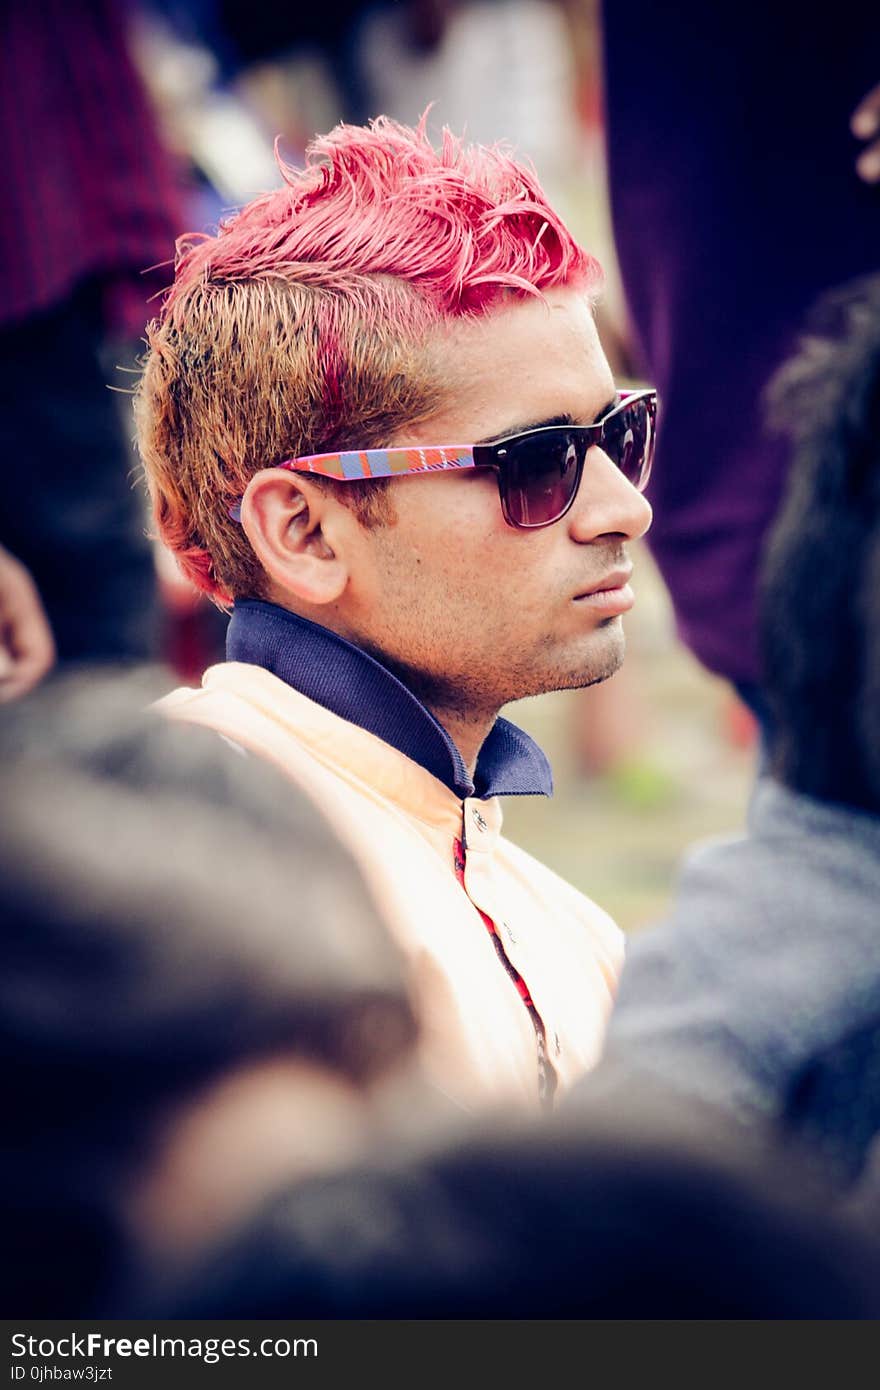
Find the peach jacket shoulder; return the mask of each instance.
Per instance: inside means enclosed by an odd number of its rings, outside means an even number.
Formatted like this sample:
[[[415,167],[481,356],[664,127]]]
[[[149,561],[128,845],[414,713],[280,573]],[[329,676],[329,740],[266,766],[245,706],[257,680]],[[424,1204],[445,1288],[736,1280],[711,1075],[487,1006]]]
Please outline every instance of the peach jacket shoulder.
[[[228,661],[206,671],[201,689],[177,689],[158,703],[168,717],[207,726],[278,766],[312,798],[360,864],[365,880],[403,953],[422,1027],[422,1061],[430,1081],[467,1112],[492,1107],[534,1109],[538,1107],[538,1042],[535,1026],[497,946],[525,983],[544,1028],[546,1054],[561,1090],[571,1085],[598,1061],[624,955],[624,934],[601,908],[503,836],[500,801],[459,797],[423,767],[370,732],[327,710],[261,667]],[[455,874],[455,842],[465,845],[464,891]],[[496,924],[497,945],[481,914]]]

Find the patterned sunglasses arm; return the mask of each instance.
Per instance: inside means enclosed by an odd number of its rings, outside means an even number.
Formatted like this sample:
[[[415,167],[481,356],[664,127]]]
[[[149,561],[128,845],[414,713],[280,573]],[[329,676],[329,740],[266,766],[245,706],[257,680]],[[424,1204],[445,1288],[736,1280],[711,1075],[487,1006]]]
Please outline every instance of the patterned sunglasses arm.
[[[343,481],[380,478],[457,469],[471,468],[475,466],[473,447],[469,445],[449,445],[427,448],[410,447],[329,453],[286,460],[276,466],[298,472],[308,472]]]

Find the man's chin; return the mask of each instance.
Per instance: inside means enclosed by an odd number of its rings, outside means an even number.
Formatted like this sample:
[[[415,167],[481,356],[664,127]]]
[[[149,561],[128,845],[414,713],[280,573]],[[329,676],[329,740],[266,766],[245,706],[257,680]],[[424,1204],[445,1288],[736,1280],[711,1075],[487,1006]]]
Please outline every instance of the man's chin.
[[[567,685],[554,687],[558,689],[582,689],[594,686],[605,682],[619,670],[622,664],[622,658],[614,664],[609,664],[601,668],[584,671],[574,676]]]
[[[623,663],[625,652],[625,638],[622,626],[617,620],[615,631],[606,629],[592,634],[588,652],[583,652],[567,666],[562,666],[544,672],[526,687],[524,680],[522,690],[508,696],[506,703],[556,691],[585,688],[602,683],[616,673]]]
[[[589,650],[583,663],[572,673],[573,677],[568,688],[583,688],[604,682],[616,673],[623,664],[626,648],[626,639],[622,623],[619,618],[612,620],[593,634]]]

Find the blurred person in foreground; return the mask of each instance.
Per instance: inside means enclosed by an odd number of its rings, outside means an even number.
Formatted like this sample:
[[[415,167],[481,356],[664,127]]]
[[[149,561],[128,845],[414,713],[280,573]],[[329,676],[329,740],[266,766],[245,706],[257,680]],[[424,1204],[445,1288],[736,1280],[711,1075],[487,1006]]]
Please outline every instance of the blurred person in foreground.
[[[140,712],[147,689],[92,678],[57,682],[4,712],[0,727],[0,907],[4,936],[4,968],[0,989],[0,1040],[9,1124],[0,1161],[4,1305],[10,1317],[87,1316],[114,1304],[128,1311],[136,1291],[181,1270],[278,1185],[354,1158],[382,1118],[392,1122],[397,1084],[409,1103],[408,1073],[416,1027],[398,958],[359,873],[316,810],[272,769],[199,730],[184,730]]]
[[[203,731],[179,729],[139,713],[147,689],[89,680],[46,688],[0,721],[0,791],[10,811],[0,826],[0,895],[7,953],[0,991],[0,1043],[11,1124],[0,1164],[5,1309],[14,1317],[249,1316],[650,1316],[869,1317],[877,1314],[876,1253],[817,1211],[798,1168],[758,1140],[747,1150],[714,1115],[682,1106],[653,1084],[635,1104],[520,1126],[486,1125],[468,1136],[413,1062],[415,1023],[398,958],[351,861],[313,808],[273,771]]]
[[[209,727],[279,766],[313,796],[362,865],[406,954],[423,1027],[425,1060],[438,1084],[467,1109],[498,1101],[533,1108],[584,1073],[598,1055],[622,957],[622,934],[598,907],[501,836],[500,795],[550,794],[550,766],[533,740],[497,714],[509,700],[605,680],[623,660],[622,616],[632,605],[626,544],[646,531],[652,514],[641,493],[652,461],[655,393],[618,393],[596,334],[592,305],[601,273],[547,203],[534,175],[498,148],[466,146],[447,131],[438,152],[424,133],[381,118],[367,128],[342,126],[314,143],[302,172],[282,165],[283,186],[253,202],[211,236],[182,239],[173,288],[148,332],[149,350],[136,402],[139,441],[161,537],[196,584],[232,609],[225,662],[207,671],[200,690],[177,690],[162,703],[167,716]]]
[[[788,492],[769,545],[759,606],[771,729],[767,775],[757,784],[745,837],[701,847],[685,864],[668,924],[641,934],[631,947],[602,1067],[584,1086],[615,1084],[634,1072],[720,1106],[750,1124],[768,1120],[805,1142],[827,1182],[839,1193],[854,1193],[880,1133],[880,462],[880,276],[845,286],[818,308],[801,352],[777,375],[771,391],[772,416],[793,442],[793,464]]]
[[[201,1263],[135,1308],[138,1317],[235,1318],[743,1319],[872,1319],[880,1315],[880,1252],[876,1243],[836,1212],[831,1214],[796,1147],[778,1144],[771,1131],[744,1134],[721,1113],[649,1081],[619,1098],[599,1098],[582,1111],[562,1110],[542,1123],[481,1125],[481,1133],[393,1152],[347,1168],[308,1177],[272,1194],[241,1226],[210,1249]]]

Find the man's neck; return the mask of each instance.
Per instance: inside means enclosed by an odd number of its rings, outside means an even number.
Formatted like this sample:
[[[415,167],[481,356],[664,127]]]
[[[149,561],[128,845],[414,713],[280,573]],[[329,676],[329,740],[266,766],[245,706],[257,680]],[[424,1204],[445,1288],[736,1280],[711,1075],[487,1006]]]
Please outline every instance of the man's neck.
[[[414,676],[413,672],[388,657],[386,653],[368,643],[334,612],[307,607],[300,612],[275,588],[270,601],[323,627],[368,652],[390,670],[394,672],[439,722],[456,745],[469,774],[473,779],[480,750],[497,718],[498,710],[477,712],[446,703],[433,687],[429,688]]]
[[[472,779],[474,778],[477,760],[481,749],[496,720],[496,713],[478,715],[445,708],[435,702],[425,700],[425,705],[447,732],[455,744]]]
[[[552,775],[545,756],[529,736],[496,715],[495,709],[468,702],[470,692],[426,680],[423,673],[399,669],[328,627],[265,599],[238,599],[226,634],[229,661],[263,668],[305,696],[345,720],[368,731],[426,769],[459,797],[509,795],[552,795]]]

